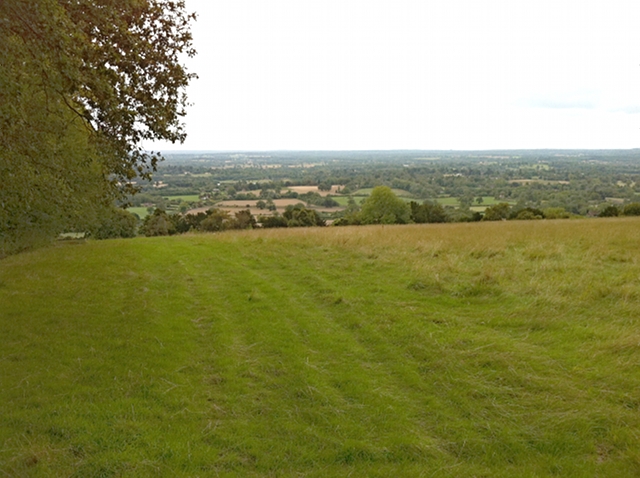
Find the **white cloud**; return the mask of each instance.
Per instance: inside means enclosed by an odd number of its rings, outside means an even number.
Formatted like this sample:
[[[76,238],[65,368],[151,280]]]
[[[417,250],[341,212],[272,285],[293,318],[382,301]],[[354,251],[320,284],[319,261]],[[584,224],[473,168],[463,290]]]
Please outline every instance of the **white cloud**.
[[[284,149],[467,148],[636,147],[640,139],[640,31],[635,24],[639,9],[635,1],[599,0],[584,1],[454,0],[295,0],[187,0],[187,6],[201,14],[194,31],[199,56],[188,65],[201,76],[190,88],[189,95],[195,105],[189,110],[187,149]]]

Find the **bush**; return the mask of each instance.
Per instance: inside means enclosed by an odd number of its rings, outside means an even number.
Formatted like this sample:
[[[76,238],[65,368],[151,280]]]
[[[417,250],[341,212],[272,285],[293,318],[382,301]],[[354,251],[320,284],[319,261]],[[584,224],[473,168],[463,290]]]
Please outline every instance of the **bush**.
[[[287,219],[277,213],[272,216],[260,216],[258,220],[260,224],[261,224],[263,228],[271,228],[288,227],[288,223]]]
[[[516,211],[511,212],[509,219],[522,220],[526,220],[541,219],[545,218],[544,212],[536,208],[527,207]]]
[[[113,208],[107,212],[104,216],[100,217],[97,223],[90,228],[89,235],[94,238],[99,240],[114,238],[128,238],[135,237],[139,219],[137,216],[125,210],[117,208]]]
[[[297,206],[288,206],[282,216],[287,220],[288,227],[302,227],[325,226],[325,222],[315,210],[296,205]]]
[[[551,207],[543,209],[544,217],[548,219],[554,219],[569,218],[571,214],[564,209],[565,208],[560,207]]]
[[[230,226],[231,229],[253,229],[257,224],[256,220],[248,209],[236,212],[234,219],[232,219]]]
[[[510,207],[508,203],[499,203],[486,209],[483,218],[484,221],[492,221],[505,220],[509,217],[510,213]]]
[[[193,213],[182,216],[177,220],[176,229],[177,233],[185,233],[191,230],[198,230],[202,221],[208,217],[207,213],[203,212],[198,212],[197,214],[193,214]]]
[[[640,203],[634,202],[636,203],[631,203],[624,206],[622,213],[626,216],[640,216]]]
[[[228,212],[215,208],[208,210],[207,213],[207,218],[202,221],[199,226],[198,230],[205,232],[219,232],[231,228],[231,218]]]
[[[413,200],[410,204],[411,214],[411,220],[416,223],[442,223],[447,222],[448,217],[443,206],[439,204],[435,204],[425,201],[421,206]]]
[[[615,217],[619,216],[620,212],[619,208],[614,205],[610,205],[606,207],[597,215],[600,217]]]
[[[152,214],[146,217],[140,229],[141,233],[148,237],[172,235],[177,232],[176,225],[170,216],[162,209],[156,209]]]

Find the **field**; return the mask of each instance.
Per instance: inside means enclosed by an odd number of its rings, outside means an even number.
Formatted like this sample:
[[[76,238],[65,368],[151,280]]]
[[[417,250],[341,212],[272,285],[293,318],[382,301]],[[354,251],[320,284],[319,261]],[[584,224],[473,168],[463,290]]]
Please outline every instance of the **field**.
[[[513,201],[502,200],[489,196],[483,196],[483,201],[479,206],[474,198],[473,205],[474,203],[473,209],[484,211],[486,207],[505,202],[510,204],[514,204]],[[440,197],[435,199],[436,202],[445,206],[450,206],[459,207],[460,205],[459,199],[454,197]]]
[[[287,207],[301,204],[305,205],[305,201],[298,199],[276,199],[272,201],[276,207],[276,211],[271,211],[268,209],[260,209],[256,206],[257,200],[230,200],[218,202],[215,206],[209,206],[191,209],[186,213],[191,214],[196,214],[200,212],[205,212],[213,207],[226,211],[233,214],[241,210],[249,210],[251,214],[255,217],[272,215],[276,212],[280,214],[284,213]],[[344,209],[340,207],[327,208],[316,206],[305,206],[320,212],[332,213]]]
[[[319,190],[317,186],[290,186],[285,189],[296,192],[299,194],[303,194],[311,192],[317,193],[322,196],[326,196],[330,194],[334,195],[339,194],[338,191],[345,186],[337,185],[333,185],[329,191],[323,191]]]
[[[373,188],[364,188],[357,190],[354,194],[353,192],[353,196],[369,196],[373,190]],[[403,197],[411,197],[411,193],[407,191],[400,189],[392,189],[393,193],[398,196]]]
[[[106,241],[69,242],[0,260],[0,476],[64,476],[431,477],[639,476],[640,467],[640,220],[614,219],[270,230]]]
[[[137,214],[140,219],[144,219],[149,213],[148,214],[148,209],[145,207],[130,207],[126,210],[134,214]]]
[[[189,202],[196,202],[200,200],[200,196],[197,194],[193,194],[191,195],[182,195],[166,196],[165,199],[170,200],[174,200]]]

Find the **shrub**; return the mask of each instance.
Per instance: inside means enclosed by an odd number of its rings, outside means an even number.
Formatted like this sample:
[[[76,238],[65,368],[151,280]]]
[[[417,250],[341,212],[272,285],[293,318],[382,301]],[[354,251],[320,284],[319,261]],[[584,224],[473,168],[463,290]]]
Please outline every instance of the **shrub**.
[[[508,203],[499,203],[486,209],[483,218],[484,221],[493,221],[504,220],[508,218],[510,214],[510,207]]]
[[[288,227],[302,227],[325,226],[325,222],[315,210],[306,208],[299,205],[294,206],[288,206],[282,216],[287,220]]]
[[[619,208],[617,206],[613,205],[609,205],[604,208],[598,215],[600,217],[615,217],[619,216],[620,212]]]
[[[207,213],[207,218],[202,221],[199,226],[199,231],[210,232],[219,232],[230,228],[231,224],[231,218],[228,212],[215,208],[208,210]]]
[[[624,206],[622,213],[626,216],[640,216],[640,203],[634,202],[635,203],[630,203]]]
[[[543,209],[544,217],[548,219],[554,219],[569,218],[571,214],[564,209],[565,208],[560,207],[551,207]]]
[[[410,204],[411,214],[411,220],[416,223],[442,223],[447,222],[448,217],[443,206],[439,204],[435,204],[425,201],[421,206],[413,200]]]
[[[526,207],[517,211],[513,211],[510,215],[509,219],[522,220],[526,220],[541,219],[545,218],[544,212],[539,209],[530,207]]]
[[[235,213],[235,216],[231,223],[230,227],[233,229],[252,229],[257,225],[256,220],[249,210],[242,210]]]
[[[260,224],[261,224],[263,228],[271,228],[288,227],[288,220],[279,214],[277,213],[272,216],[260,216],[258,220]]]
[[[128,211],[117,208],[107,211],[107,214],[99,218],[98,222],[90,228],[89,235],[96,239],[125,238],[135,237],[138,223],[138,217]]]
[[[150,215],[146,217],[140,230],[141,233],[148,237],[153,236],[163,236],[176,234],[177,230],[175,224],[171,217],[162,209],[155,209],[155,211]]]

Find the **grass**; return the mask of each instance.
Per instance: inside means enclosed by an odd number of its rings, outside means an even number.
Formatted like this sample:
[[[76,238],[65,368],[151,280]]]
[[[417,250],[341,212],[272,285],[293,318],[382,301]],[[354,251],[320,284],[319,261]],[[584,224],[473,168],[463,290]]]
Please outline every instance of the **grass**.
[[[0,261],[0,404],[0,475],[15,476],[515,476],[637,476],[640,472],[640,327],[640,220],[627,218],[606,220],[540,221],[260,231],[62,244]]]
[[[348,205],[349,201],[349,196],[332,196],[332,199],[336,201],[340,206],[345,207]],[[355,199],[357,203],[358,202],[363,199],[361,198]]]
[[[130,207],[126,210],[134,214],[137,214],[140,219],[144,219],[148,214],[149,216],[148,208],[146,207]]]
[[[368,196],[372,194],[373,188],[362,188],[364,189],[360,189],[353,193],[353,196]],[[411,193],[408,191],[401,189],[392,189],[393,193],[397,196],[400,196],[411,197]]]

